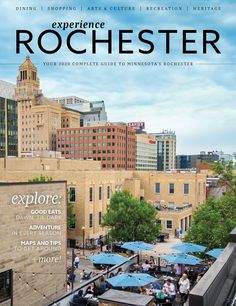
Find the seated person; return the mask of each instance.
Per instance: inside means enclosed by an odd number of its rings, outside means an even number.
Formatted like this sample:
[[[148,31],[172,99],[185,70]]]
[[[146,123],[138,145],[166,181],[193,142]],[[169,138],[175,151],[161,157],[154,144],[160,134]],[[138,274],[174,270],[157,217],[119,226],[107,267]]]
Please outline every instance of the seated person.
[[[156,262],[153,256],[150,256],[149,263],[151,266],[156,266]]]
[[[155,282],[151,284],[151,289],[157,290],[161,290],[161,285],[157,282]]]
[[[92,274],[92,272],[86,272],[83,268],[82,273],[82,279],[89,279]]]
[[[150,265],[148,260],[147,260],[142,264],[142,268],[143,272],[148,272],[150,270],[151,266],[152,265]]]
[[[75,306],[77,305],[80,306],[85,306],[87,305],[87,301],[86,300],[83,296],[83,290],[79,290],[78,293],[79,294],[75,294],[73,297],[73,301],[72,299],[73,304],[71,305]]]
[[[101,295],[106,291],[107,287],[105,280],[106,279],[102,276],[98,281],[98,285],[97,287],[99,296],[100,295]]]
[[[174,301],[176,296],[176,291],[175,286],[172,282],[171,284],[171,279],[167,279],[163,287],[163,293],[165,293],[168,297],[171,303],[172,302]]]
[[[95,286],[94,282],[90,284],[86,291],[86,295],[89,294],[93,295],[94,297],[95,293]]]
[[[118,270],[116,274],[117,275],[123,274],[124,273],[122,267],[118,268]]]

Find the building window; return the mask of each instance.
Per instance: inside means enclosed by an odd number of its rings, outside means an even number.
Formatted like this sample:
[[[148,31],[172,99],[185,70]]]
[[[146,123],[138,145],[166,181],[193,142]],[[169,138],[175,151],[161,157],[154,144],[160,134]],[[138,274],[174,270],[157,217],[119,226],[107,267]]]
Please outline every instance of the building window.
[[[185,195],[189,194],[189,184],[188,183],[184,183],[184,193]]]
[[[102,200],[102,186],[99,186],[99,200]]]
[[[5,271],[1,273],[0,274],[0,303],[12,298],[12,270],[7,270],[9,271]]]
[[[169,183],[169,194],[174,194],[175,192],[174,187],[174,183]]]
[[[93,226],[93,214],[90,214],[89,217],[89,227],[92,228]]]
[[[172,220],[167,220],[166,223],[166,228],[168,229],[172,229]]]
[[[155,183],[155,193],[160,194],[160,183]]]
[[[103,224],[102,223],[102,212],[99,212],[99,225]]]
[[[76,200],[76,196],[75,187],[70,187],[69,190],[69,201],[71,202],[75,202]]]
[[[107,199],[110,199],[110,193],[111,191],[110,186],[107,186]]]
[[[89,201],[92,202],[93,200],[93,187],[89,187]]]

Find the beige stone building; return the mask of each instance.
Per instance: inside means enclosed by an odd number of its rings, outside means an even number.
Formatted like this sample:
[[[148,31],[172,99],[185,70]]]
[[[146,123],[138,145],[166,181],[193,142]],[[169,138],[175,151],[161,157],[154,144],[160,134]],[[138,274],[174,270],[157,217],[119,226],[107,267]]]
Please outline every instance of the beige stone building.
[[[18,74],[14,98],[18,103],[18,148],[19,156],[33,156],[35,151],[39,152],[48,151],[56,151],[56,130],[62,127],[80,127],[80,113],[75,111],[64,108],[61,104],[52,101],[43,96],[40,86],[40,81],[37,74],[37,69],[31,62],[28,56],[25,61],[19,68],[19,76]]]
[[[157,144],[154,136],[146,133],[140,133],[142,134],[137,133],[136,136],[136,170],[140,171],[151,170],[157,170]]]
[[[0,256],[0,304],[6,306],[35,306],[44,305],[50,302],[56,297],[66,292],[66,281],[67,277],[66,264],[66,245],[67,235],[66,231],[67,213],[66,208],[67,202],[66,181],[56,182],[44,183],[0,183],[0,237],[1,241]]]
[[[206,195],[205,186],[206,178],[205,174],[187,172],[183,173],[177,172],[164,173],[155,171],[104,171],[100,170],[100,163],[96,161],[87,161],[37,158],[32,159],[16,158],[0,159],[0,181],[25,181],[41,175],[51,176],[55,180],[66,180],[70,193],[70,200],[74,206],[74,212],[76,216],[76,224],[69,230],[68,235],[69,242],[71,246],[82,242],[82,227],[85,226],[85,235],[86,239],[96,239],[101,235],[105,235],[107,230],[101,227],[102,217],[105,213],[109,204],[112,194],[117,190],[129,190],[136,198],[143,198],[156,206],[162,226],[162,231],[173,234],[174,230],[181,227],[183,231],[187,231],[191,222],[192,214],[195,208],[205,201]]]

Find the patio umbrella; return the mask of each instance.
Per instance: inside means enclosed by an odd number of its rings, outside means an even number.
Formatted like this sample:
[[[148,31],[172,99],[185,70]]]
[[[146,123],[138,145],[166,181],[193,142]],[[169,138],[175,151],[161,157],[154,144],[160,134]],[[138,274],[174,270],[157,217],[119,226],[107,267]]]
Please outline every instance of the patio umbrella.
[[[139,287],[147,285],[153,282],[157,281],[157,278],[145,273],[132,273],[128,274],[121,274],[106,280],[114,287]]]
[[[191,265],[195,265],[201,262],[203,260],[195,256],[187,254],[179,253],[181,254],[170,254],[162,256],[160,257],[172,264],[178,264]]]
[[[171,247],[173,249],[183,252],[187,253],[200,252],[204,252],[206,249],[206,247],[196,244],[192,243],[181,243],[183,244],[178,244]]]
[[[101,253],[89,257],[89,260],[93,262],[94,264],[113,265],[121,264],[127,261],[127,259],[122,256],[117,254],[105,253]]]
[[[135,252],[147,250],[154,250],[155,248],[155,246],[151,244],[146,243],[141,241],[137,241],[133,242],[128,242],[124,243],[121,247]]]
[[[213,249],[210,251],[205,254],[207,254],[213,257],[217,258],[223,253],[224,249],[222,248],[217,248]]]

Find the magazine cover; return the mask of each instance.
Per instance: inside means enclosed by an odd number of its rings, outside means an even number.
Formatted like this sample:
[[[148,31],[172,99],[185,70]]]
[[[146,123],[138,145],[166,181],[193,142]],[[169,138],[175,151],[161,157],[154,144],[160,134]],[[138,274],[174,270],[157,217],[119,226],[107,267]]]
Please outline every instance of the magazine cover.
[[[93,305],[106,306],[129,305],[187,305],[194,306],[235,305],[236,279],[235,269],[236,239],[236,177],[235,173],[236,159],[235,135],[236,131],[235,48],[236,4],[229,0],[129,0],[125,1],[91,0],[1,0],[0,63],[0,306]]]

